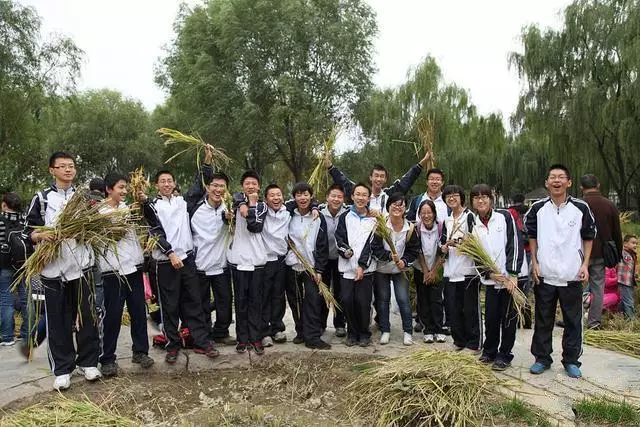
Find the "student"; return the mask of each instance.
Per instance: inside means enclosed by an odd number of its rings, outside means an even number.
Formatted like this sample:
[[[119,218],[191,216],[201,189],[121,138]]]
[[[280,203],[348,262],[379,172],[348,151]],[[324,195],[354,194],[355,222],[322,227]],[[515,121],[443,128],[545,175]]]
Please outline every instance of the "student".
[[[230,336],[229,329],[232,319],[232,295],[231,274],[227,264],[227,248],[232,239],[229,230],[229,222],[233,216],[232,207],[226,205],[223,198],[228,188],[229,178],[223,172],[214,172],[211,163],[212,158],[210,149],[206,149],[204,162],[200,172],[196,174],[194,181],[185,196],[189,213],[192,236],[195,249],[195,262],[199,280],[202,308],[205,318],[206,330],[209,335],[209,339],[217,343],[230,344],[235,344],[235,338]],[[215,303],[216,320],[213,326],[211,319],[212,305],[211,296],[212,292]]]
[[[264,328],[262,335],[263,346],[268,347],[272,346],[274,342],[279,343],[286,342],[285,326],[283,320],[286,310],[285,288],[286,274],[285,256],[288,250],[286,239],[288,234],[291,217],[291,213],[285,205],[281,188],[275,184],[270,184],[265,190],[265,200],[267,208],[267,213],[264,223],[262,234],[267,252],[267,262],[264,269],[264,282],[262,302],[262,324]]]
[[[344,311],[347,322],[347,346],[359,345],[365,348],[371,344],[371,334],[369,327],[372,295],[373,273],[376,268],[376,262],[372,258],[371,245],[376,225],[376,219],[370,213],[368,206],[371,195],[370,187],[362,183],[357,183],[353,188],[351,196],[354,203],[349,210],[341,214],[335,233],[337,248],[339,256],[338,267],[341,274],[341,297]]]
[[[441,238],[441,251],[445,254],[444,277],[448,280],[445,289],[445,300],[451,314],[451,332],[456,352],[466,349],[475,354],[480,354],[482,331],[482,326],[480,312],[479,287],[479,281],[475,276],[476,272],[472,260],[466,256],[457,253],[456,246],[465,234],[472,231],[474,220],[473,215],[465,206],[465,196],[463,187],[451,185],[444,188],[443,195],[451,213],[444,222]]]
[[[93,381],[102,376],[97,366],[100,346],[95,307],[92,302],[95,292],[91,271],[94,261],[92,247],[69,239],[61,247],[61,252],[53,261],[46,265],[40,274],[44,290],[50,365],[55,376],[54,389],[61,390],[69,388],[71,375],[75,368],[89,381]],[[73,184],[76,173],[74,157],[64,152],[54,152],[49,158],[49,172],[54,178],[54,183],[33,197],[27,215],[24,237],[29,237],[34,244],[56,240],[52,232],[34,229],[39,226],[54,226],[59,215],[76,190]],[[74,347],[73,327],[76,322],[76,315],[80,318],[75,336],[77,351]]]
[[[386,215],[386,202],[389,196],[397,192],[405,194],[409,191],[415,181],[419,176],[429,158],[428,153],[419,163],[413,166],[399,179],[394,182],[390,187],[384,188],[388,178],[387,170],[381,164],[374,164],[370,172],[369,177],[372,191],[369,202],[369,209],[374,210]],[[342,186],[346,194],[353,194],[353,189],[355,184],[331,163],[330,159],[326,158],[325,163],[334,182]]]
[[[593,240],[596,236],[595,220],[589,207],[585,202],[568,195],[568,189],[572,184],[570,172],[566,166],[554,163],[548,170],[548,175],[545,184],[550,196],[534,203],[526,215],[526,225],[531,249],[532,269],[533,279],[538,284],[534,287],[535,303],[535,315],[534,332],[531,349],[536,361],[529,370],[532,374],[541,374],[552,365],[552,333],[554,325],[557,305],[559,300],[564,322],[562,362],[568,375],[575,378],[581,377],[579,357],[582,353],[583,316],[582,311],[582,282],[589,279],[588,268]]]
[[[443,261],[439,248],[440,234],[440,228],[438,224],[437,207],[433,201],[425,199],[420,204],[417,210],[418,215],[416,223],[416,229],[420,242],[421,252],[414,264],[414,281],[416,288],[417,299],[422,299],[423,303],[416,308],[418,321],[424,326],[424,334],[423,339],[426,344],[435,342],[442,343],[446,341],[446,337],[443,333],[443,282],[438,277]]]
[[[424,200],[428,200],[432,201],[436,207],[438,222],[441,224],[448,215],[448,208],[442,197],[442,190],[444,183],[444,173],[441,169],[435,168],[430,168],[426,174],[426,182],[427,190],[422,194],[412,198],[407,214],[407,220],[414,222],[419,219],[417,214],[418,208]]]
[[[624,316],[628,319],[635,319],[634,288],[636,284],[635,276],[637,256],[636,251],[638,240],[636,235],[630,234],[624,236],[623,244],[622,258],[617,268],[618,287],[621,299],[620,306]]]
[[[267,259],[267,249],[261,234],[267,213],[267,208],[264,202],[259,201],[260,177],[253,171],[246,171],[241,178],[242,192],[234,194],[234,205],[237,206],[235,221],[236,226],[231,248],[228,252],[228,261],[231,268],[234,288],[237,344],[235,349],[239,353],[245,353],[249,346],[258,355],[264,354],[264,348],[262,342],[264,330],[262,323],[262,290],[264,278],[264,270]]]
[[[373,252],[377,262],[377,268],[374,278],[374,289],[376,305],[381,332],[380,345],[388,344],[390,336],[389,310],[390,302],[390,286],[393,281],[394,291],[400,310],[403,332],[403,345],[413,345],[412,334],[412,324],[411,309],[409,299],[409,284],[406,272],[417,256],[420,249],[420,241],[415,231],[415,226],[405,219],[406,204],[403,193],[394,193],[389,198],[385,207],[389,215],[386,222],[388,228],[397,253],[392,255],[390,247],[379,234],[375,235],[372,244]]]
[[[346,336],[345,320],[340,293],[341,288],[340,283],[341,281],[338,269],[338,253],[336,245],[335,232],[340,216],[348,210],[344,203],[344,189],[338,184],[332,184],[327,190],[325,194],[326,204],[322,206],[320,211],[324,216],[327,226],[327,232],[329,248],[329,252],[327,266],[323,272],[323,281],[326,285],[331,287],[331,291],[340,308],[334,307],[333,324],[336,336],[341,338]],[[322,330],[326,329],[326,324],[329,313],[329,307],[323,304],[321,308],[322,326]]]
[[[321,307],[327,304],[319,292],[318,283],[322,281],[322,274],[326,267],[328,256],[328,247],[327,228],[324,214],[314,218],[312,211],[312,204],[313,190],[306,182],[296,183],[292,191],[295,204],[288,230],[289,237],[303,257],[314,267],[315,273],[314,278],[306,271],[302,263],[291,250],[287,253],[286,264],[288,266],[286,287],[288,300],[293,316],[298,337],[302,337],[307,348],[323,350],[329,350],[332,346],[321,339],[322,332]]]
[[[478,184],[471,189],[470,196],[475,213],[474,220],[473,232],[489,256],[494,260],[495,266],[500,272],[496,273],[479,270],[480,279],[486,290],[485,307],[485,331],[486,336],[480,361],[492,365],[493,370],[502,371],[509,367],[513,358],[512,350],[515,342],[517,323],[517,316],[511,292],[518,286],[518,274],[521,269],[523,261],[523,243],[518,232],[514,219],[508,210],[494,209],[494,201],[492,189],[487,184]]]
[[[145,368],[152,367],[154,360],[148,354],[149,349],[143,279],[142,275],[143,251],[134,229],[131,229],[124,238],[117,242],[116,248],[108,249],[104,255],[98,258],[100,269],[102,275],[104,296],[103,347],[100,359],[102,375],[108,377],[117,375],[116,351],[118,338],[120,333],[123,310],[125,302],[131,321],[132,357],[131,361]],[[114,171],[106,175],[104,182],[107,194],[106,200],[100,211],[106,214],[119,209],[127,209],[125,201],[127,193],[127,177]]]
[[[195,262],[193,242],[186,202],[182,196],[174,196],[175,182],[173,174],[167,170],[161,170],[156,175],[154,181],[159,194],[154,199],[149,199],[143,194],[137,194],[138,200],[142,202],[144,215],[150,227],[149,233],[158,239],[152,253],[155,263],[152,273],[158,286],[158,297],[162,319],[163,331],[167,340],[165,360],[167,364],[175,364],[182,342],[178,329],[180,320],[187,324],[194,343],[194,352],[212,358],[220,355],[210,339],[202,306],[202,300]]]

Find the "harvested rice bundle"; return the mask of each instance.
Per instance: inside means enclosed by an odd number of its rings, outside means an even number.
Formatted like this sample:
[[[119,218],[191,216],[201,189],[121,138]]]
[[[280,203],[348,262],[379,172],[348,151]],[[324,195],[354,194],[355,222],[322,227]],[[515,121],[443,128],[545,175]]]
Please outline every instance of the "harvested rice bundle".
[[[150,184],[145,175],[142,165],[134,171],[130,173],[129,185],[130,193],[135,197],[140,193],[147,194]]]
[[[314,281],[316,276],[316,271],[309,261],[297,248],[294,242],[287,236],[287,242],[290,249],[302,265],[306,272],[310,275]],[[320,295],[324,298],[328,308],[334,307],[338,309],[340,308],[337,302],[331,292],[328,286],[324,282],[320,281],[315,283],[317,283]]]
[[[196,152],[196,161],[198,169],[200,169],[200,153],[207,148],[211,150],[212,160],[212,164],[215,168],[219,169],[229,164],[232,160],[224,152],[224,150],[217,148],[210,144],[205,143],[203,139],[198,134],[188,135],[182,133],[176,130],[165,128],[159,128],[156,132],[165,139],[165,146],[167,146],[178,143],[183,143],[188,145],[188,147],[180,151],[165,161],[165,164],[170,162],[182,154],[189,152]]]
[[[489,272],[497,274],[502,274],[497,268],[494,261],[482,245],[480,239],[473,233],[467,233],[457,245],[456,248],[459,253],[472,259],[481,272]],[[522,290],[516,286],[510,291],[515,311],[517,316],[517,320],[520,324],[524,324],[525,318],[525,311],[527,300],[526,296]]]
[[[428,157],[426,168],[427,170],[435,167],[435,155],[433,148],[435,137],[434,121],[432,115],[426,115],[426,116],[419,118],[416,123],[419,137],[421,141],[424,152]],[[420,157],[419,153],[417,152],[418,157]]]
[[[605,330],[598,330],[586,329],[584,332],[584,340],[585,344],[600,348],[609,350],[628,355],[633,357],[640,358],[640,336],[637,332]]]
[[[375,426],[386,426],[415,425],[419,426],[434,425],[460,426],[478,423],[485,416],[489,401],[496,396],[499,383],[489,367],[480,363],[470,354],[435,351],[424,349],[398,357],[372,362],[355,381],[346,387],[361,396],[350,411],[350,416],[371,419]]]
[[[334,127],[331,132],[328,138],[324,143],[322,149],[318,154],[317,159],[317,163],[308,180],[308,184],[312,187],[317,198],[325,190],[329,187],[330,183],[325,164],[326,159],[330,157],[334,147],[340,128],[338,127]]]
[[[632,218],[633,212],[629,211],[622,211],[624,212],[620,212],[619,215],[620,224],[626,224],[630,223]]]

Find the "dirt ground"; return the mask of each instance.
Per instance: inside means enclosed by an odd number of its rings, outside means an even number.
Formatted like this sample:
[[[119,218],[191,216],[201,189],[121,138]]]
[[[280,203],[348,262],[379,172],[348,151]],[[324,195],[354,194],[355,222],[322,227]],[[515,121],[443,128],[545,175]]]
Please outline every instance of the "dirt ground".
[[[76,384],[63,396],[76,400],[89,399],[103,408],[147,425],[230,425],[251,426],[258,425],[275,426],[298,425],[302,426],[371,425],[367,420],[349,419],[348,408],[357,396],[345,389],[358,375],[358,365],[373,360],[371,356],[342,356],[326,353],[315,352],[310,354],[295,354],[283,356],[266,357],[250,367],[219,370],[214,372],[176,376],[122,376],[93,383],[81,382]],[[57,392],[48,392],[15,402],[3,410],[10,412],[30,406],[36,403],[45,403],[57,398]]]

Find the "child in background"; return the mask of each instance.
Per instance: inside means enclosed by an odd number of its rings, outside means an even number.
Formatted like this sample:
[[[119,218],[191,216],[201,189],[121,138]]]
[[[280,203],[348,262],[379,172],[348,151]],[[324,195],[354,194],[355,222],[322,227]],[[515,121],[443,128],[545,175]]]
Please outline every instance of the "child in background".
[[[624,235],[623,246],[622,259],[617,267],[617,271],[619,290],[621,299],[620,308],[626,319],[635,319],[634,292],[634,287],[636,283],[635,277],[636,259],[637,236],[632,234]]]

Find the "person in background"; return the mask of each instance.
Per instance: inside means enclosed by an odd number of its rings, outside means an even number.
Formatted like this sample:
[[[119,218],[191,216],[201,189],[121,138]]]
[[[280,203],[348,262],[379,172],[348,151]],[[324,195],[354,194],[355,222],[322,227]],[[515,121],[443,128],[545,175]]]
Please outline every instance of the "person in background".
[[[583,194],[583,199],[587,204],[593,214],[597,231],[597,235],[594,241],[589,266],[589,291],[593,296],[589,309],[587,320],[587,327],[596,329],[600,328],[603,304],[605,281],[605,259],[604,255],[605,245],[610,241],[614,241],[618,256],[622,253],[622,239],[619,216],[619,212],[613,203],[601,194],[599,180],[595,175],[587,174],[580,178],[580,187]]]
[[[637,236],[632,234],[624,235],[622,258],[617,268],[618,287],[621,299],[620,304],[620,308],[626,319],[636,319],[635,308],[634,289],[636,285],[635,273],[636,269],[637,257],[636,253],[638,240]]]

